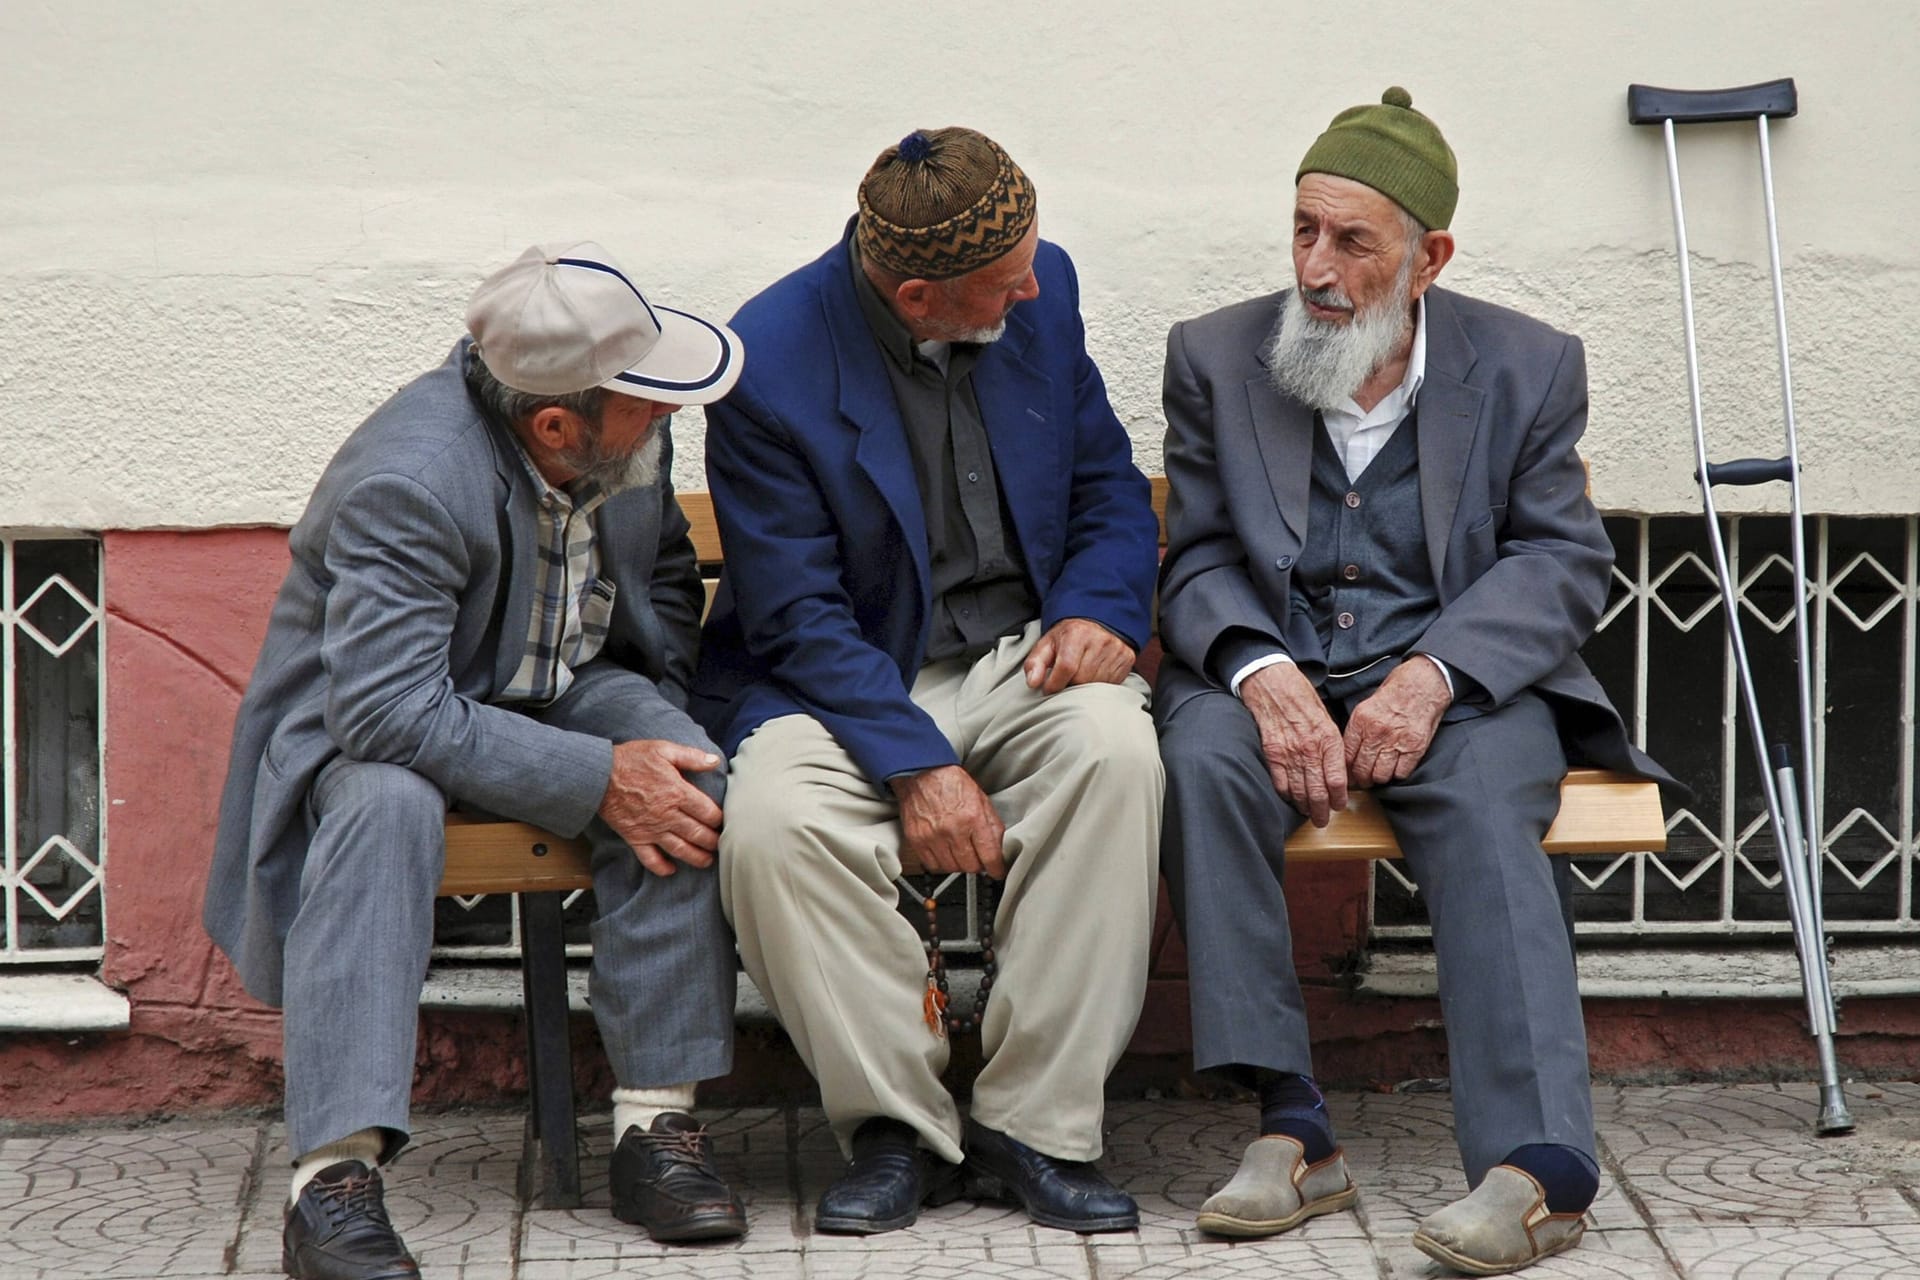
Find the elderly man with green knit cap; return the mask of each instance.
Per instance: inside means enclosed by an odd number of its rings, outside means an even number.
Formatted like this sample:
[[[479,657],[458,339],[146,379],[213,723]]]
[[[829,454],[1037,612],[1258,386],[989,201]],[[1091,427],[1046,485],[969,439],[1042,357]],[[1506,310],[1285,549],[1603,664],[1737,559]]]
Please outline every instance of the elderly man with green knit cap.
[[[1371,790],[1390,821],[1432,920],[1459,1146],[1470,1193],[1420,1223],[1413,1243],[1448,1266],[1477,1275],[1510,1271],[1575,1244],[1598,1185],[1587,1058],[1571,941],[1553,868],[1541,848],[1570,759],[1662,777],[1628,742],[1621,721],[1577,655],[1605,604],[1612,554],[1576,452],[1588,406],[1581,342],[1520,314],[1434,286],[1455,251],[1456,160],[1438,128],[1399,87],[1335,117],[1300,163],[1291,227],[1295,286],[1180,323],[1169,334],[1164,389],[1169,506],[1158,624],[1166,652],[1154,704],[1167,776],[1162,861],[1188,947],[1196,1066],[1240,1080],[1260,1096],[1259,1134],[1232,1178],[1202,1206],[1199,1227],[1226,1236],[1266,1236],[1352,1205],[1358,1196],[1312,1073],[1307,1015],[1294,967],[1282,883],[1285,839],[1304,821],[1324,826],[1354,791]]]

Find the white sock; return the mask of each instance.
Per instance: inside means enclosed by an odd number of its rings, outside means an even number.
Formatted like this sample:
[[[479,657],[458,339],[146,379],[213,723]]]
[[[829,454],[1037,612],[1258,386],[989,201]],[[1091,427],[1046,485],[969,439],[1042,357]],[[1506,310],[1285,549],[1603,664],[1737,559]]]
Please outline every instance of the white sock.
[[[370,1169],[374,1168],[385,1145],[383,1133],[379,1128],[365,1128],[329,1144],[317,1148],[296,1160],[289,1200],[290,1205],[297,1200],[302,1190],[319,1172],[340,1161],[358,1160]]]
[[[648,1131],[656,1118],[663,1112],[691,1112],[695,1102],[696,1085],[691,1083],[670,1086],[633,1089],[617,1088],[612,1092],[614,1138],[616,1145],[629,1127],[637,1126],[644,1132]]]

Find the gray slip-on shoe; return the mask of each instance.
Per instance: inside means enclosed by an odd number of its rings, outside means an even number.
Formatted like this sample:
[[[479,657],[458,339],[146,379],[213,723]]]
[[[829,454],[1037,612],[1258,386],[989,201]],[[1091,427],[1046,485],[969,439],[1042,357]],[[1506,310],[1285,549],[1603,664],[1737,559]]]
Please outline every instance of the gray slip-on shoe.
[[[1455,1270],[1478,1276],[1492,1276],[1516,1270],[1574,1246],[1585,1232],[1585,1213],[1557,1214],[1548,1211],[1543,1186],[1527,1172],[1507,1164],[1494,1167],[1475,1191],[1424,1219],[1416,1231],[1412,1243],[1424,1253]]]
[[[1285,1135],[1267,1135],[1250,1144],[1234,1177],[1204,1203],[1195,1220],[1200,1230],[1213,1234],[1241,1238],[1258,1238],[1288,1231],[1311,1217],[1348,1208],[1356,1202],[1358,1194],[1340,1149],[1311,1166],[1305,1161],[1303,1144]]]

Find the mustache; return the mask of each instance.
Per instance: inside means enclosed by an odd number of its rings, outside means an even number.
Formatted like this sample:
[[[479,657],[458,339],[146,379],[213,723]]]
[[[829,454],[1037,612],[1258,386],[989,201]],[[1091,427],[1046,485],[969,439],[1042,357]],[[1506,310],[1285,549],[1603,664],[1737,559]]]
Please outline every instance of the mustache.
[[[1346,292],[1335,285],[1319,289],[1300,287],[1299,293],[1303,300],[1322,307],[1354,310],[1352,300]]]

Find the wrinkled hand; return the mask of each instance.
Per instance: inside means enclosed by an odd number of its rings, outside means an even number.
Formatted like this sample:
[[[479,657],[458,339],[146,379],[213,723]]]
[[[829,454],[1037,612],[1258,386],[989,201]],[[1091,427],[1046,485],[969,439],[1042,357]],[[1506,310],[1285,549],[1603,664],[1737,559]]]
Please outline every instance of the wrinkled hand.
[[[1073,685],[1097,683],[1120,684],[1132,670],[1136,652],[1131,647],[1101,625],[1084,618],[1067,618],[1047,630],[1034,645],[1023,667],[1028,686],[1051,696]]]
[[[671,858],[695,867],[712,866],[723,815],[720,806],[686,779],[684,771],[708,771],[720,767],[720,756],[666,740],[637,740],[614,744],[612,774],[598,814],[633,849],[640,862],[653,874],[667,876],[677,869]]]
[[[926,869],[942,872],[983,872],[998,880],[1007,874],[1002,848],[1005,826],[984,792],[963,767],[952,765],[930,769],[915,775],[889,781],[898,800],[905,847]]]
[[[1255,719],[1270,776],[1277,791],[1319,827],[1326,827],[1333,811],[1346,808],[1348,785],[1342,740],[1316,690],[1294,663],[1284,662],[1261,669],[1241,684],[1240,697]]]
[[[1433,662],[1417,654],[1398,665],[1375,692],[1352,711],[1344,741],[1347,773],[1353,787],[1363,789],[1406,778],[1424,757],[1441,718],[1452,700],[1445,678]]]

